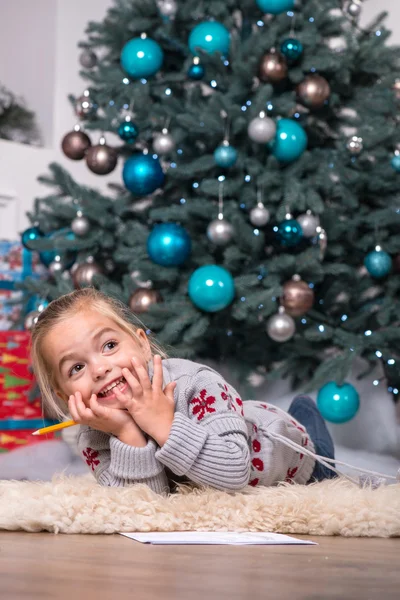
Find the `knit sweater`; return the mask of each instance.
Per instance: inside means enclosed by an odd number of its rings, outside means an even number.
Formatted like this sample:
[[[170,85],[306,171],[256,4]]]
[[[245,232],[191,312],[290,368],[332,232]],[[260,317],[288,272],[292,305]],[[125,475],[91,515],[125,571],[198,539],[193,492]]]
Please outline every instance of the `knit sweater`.
[[[133,447],[122,442],[115,436],[98,431],[86,426],[80,426],[78,437],[78,447],[84,459],[100,484],[106,486],[124,486],[142,482],[158,493],[170,492],[176,481],[189,481],[227,491],[242,490],[246,485],[259,486],[271,486],[283,481],[305,484],[311,477],[315,464],[314,458],[284,444],[278,439],[279,435],[313,452],[314,446],[305,428],[287,413],[269,403],[249,400],[243,401],[237,392],[218,372],[204,365],[182,359],[167,359],[162,361],[164,386],[173,381],[177,384],[174,391],[175,407],[174,418],[168,439],[161,448],[150,437],[145,447]],[[149,363],[150,380],[153,375],[153,364]]]

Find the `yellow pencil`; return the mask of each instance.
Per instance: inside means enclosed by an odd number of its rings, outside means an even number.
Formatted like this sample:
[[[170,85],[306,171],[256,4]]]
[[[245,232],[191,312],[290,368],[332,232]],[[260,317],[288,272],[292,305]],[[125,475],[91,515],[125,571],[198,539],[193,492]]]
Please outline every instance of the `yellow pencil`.
[[[43,428],[36,431],[31,434],[34,435],[42,435],[51,432],[58,431],[58,430],[73,426],[78,424],[74,420],[70,420],[58,424]]]

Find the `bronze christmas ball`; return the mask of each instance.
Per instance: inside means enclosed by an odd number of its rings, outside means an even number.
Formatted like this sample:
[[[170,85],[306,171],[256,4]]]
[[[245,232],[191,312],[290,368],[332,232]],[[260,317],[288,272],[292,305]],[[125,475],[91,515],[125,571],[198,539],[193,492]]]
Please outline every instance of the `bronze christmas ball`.
[[[261,61],[259,71],[259,77],[262,81],[267,82],[277,83],[283,80],[287,77],[288,69],[287,63],[285,57],[278,53],[274,52],[271,52],[265,55],[264,55]]]
[[[309,108],[314,109],[321,108],[329,98],[331,92],[329,84],[325,78],[317,74],[312,74],[305,77],[305,78],[297,87],[297,93],[300,101]]]
[[[160,303],[164,301],[159,291],[152,289],[147,289],[139,288],[134,291],[129,300],[129,306],[132,311],[137,314],[145,313],[152,304]]]
[[[394,91],[396,100],[400,100],[400,79],[396,79],[392,87],[393,91]]]
[[[283,285],[283,295],[281,299],[282,304],[290,316],[295,317],[301,316],[308,312],[312,308],[314,301],[314,293],[307,283],[302,280],[290,280]]]
[[[87,151],[91,145],[91,141],[87,134],[80,130],[76,131],[75,130],[66,134],[63,139],[61,145],[63,153],[69,158],[73,160],[80,160],[84,158]]]
[[[97,275],[101,275],[102,271],[101,267],[95,262],[90,262],[86,263],[83,263],[77,266],[72,273],[72,277],[75,288],[78,289],[84,287],[93,286],[93,278]]]
[[[98,175],[106,175],[112,172],[116,166],[118,157],[117,151],[106,144],[100,144],[90,147],[86,156],[86,161],[89,169],[94,173]]]

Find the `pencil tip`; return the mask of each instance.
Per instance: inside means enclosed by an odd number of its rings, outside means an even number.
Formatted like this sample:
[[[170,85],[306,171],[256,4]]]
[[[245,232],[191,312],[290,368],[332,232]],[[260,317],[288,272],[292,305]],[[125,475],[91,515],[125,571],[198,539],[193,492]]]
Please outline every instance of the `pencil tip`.
[[[32,435],[38,435],[39,431],[38,430],[34,432],[33,431]]]

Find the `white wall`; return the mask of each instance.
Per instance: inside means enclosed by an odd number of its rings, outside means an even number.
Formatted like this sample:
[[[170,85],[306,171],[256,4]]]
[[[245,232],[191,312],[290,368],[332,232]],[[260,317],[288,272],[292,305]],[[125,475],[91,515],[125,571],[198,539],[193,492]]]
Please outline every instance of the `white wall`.
[[[31,208],[34,197],[48,194],[48,188],[37,183],[37,175],[48,173],[48,164],[53,161],[61,162],[80,183],[103,189],[109,181],[119,181],[121,165],[108,177],[99,177],[89,171],[84,161],[77,162],[68,160],[60,151],[60,142],[65,133],[72,129],[76,119],[67,98],[69,93],[80,94],[84,88],[84,82],[80,79],[77,42],[85,39],[84,31],[89,20],[102,20],[107,8],[112,5],[112,0],[14,0],[0,0],[0,79],[16,92],[25,94],[31,107],[36,110],[44,135],[45,147],[37,148],[0,140],[0,209],[2,204],[6,207],[0,210],[0,238],[14,238],[29,224],[24,213]],[[400,0],[364,0],[362,24],[367,24],[380,10],[387,10],[391,14],[386,23],[393,31],[392,43],[400,43]]]

